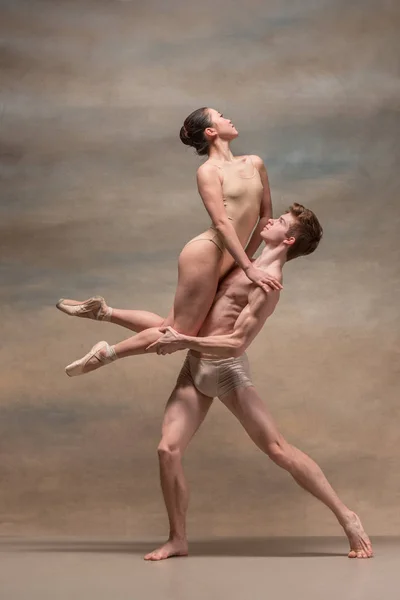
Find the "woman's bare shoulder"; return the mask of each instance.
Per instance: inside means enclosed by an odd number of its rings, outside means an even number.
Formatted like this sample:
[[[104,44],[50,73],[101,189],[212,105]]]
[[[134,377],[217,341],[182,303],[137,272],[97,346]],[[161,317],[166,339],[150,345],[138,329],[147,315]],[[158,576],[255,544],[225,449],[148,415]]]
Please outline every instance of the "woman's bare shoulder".
[[[219,173],[220,169],[220,167],[214,163],[208,160],[198,167],[197,172],[197,177],[200,178],[206,178],[210,176],[215,176],[216,173]]]
[[[260,156],[256,155],[238,155],[234,157],[236,162],[237,161],[251,161],[258,170],[261,169],[264,164],[263,160]]]
[[[249,159],[253,162],[254,166],[259,170],[260,169],[264,166],[264,162],[262,158],[260,156],[256,155],[248,155]]]

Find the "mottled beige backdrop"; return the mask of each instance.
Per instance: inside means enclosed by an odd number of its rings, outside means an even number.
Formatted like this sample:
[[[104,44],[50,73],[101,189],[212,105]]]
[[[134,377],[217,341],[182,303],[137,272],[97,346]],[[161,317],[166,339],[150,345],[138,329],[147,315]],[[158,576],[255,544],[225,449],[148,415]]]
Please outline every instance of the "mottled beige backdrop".
[[[178,132],[187,113],[207,104],[230,116],[241,133],[233,152],[261,154],[269,171],[275,215],[297,200],[316,211],[325,229],[325,238],[315,255],[288,264],[280,306],[249,351],[254,380],[288,440],[314,456],[344,501],[360,513],[371,534],[400,534],[399,286],[400,10],[395,0],[249,0],[243,1],[1,0],[0,211],[1,279],[0,534],[160,537],[168,530],[158,482],[157,448],[163,409],[184,356],[128,358],[87,377],[68,379],[63,368],[102,338],[112,343],[125,336],[124,330],[108,324],[69,319],[54,308],[58,298],[104,295],[111,306],[146,308],[166,315],[174,295],[177,256],[185,242],[208,226],[208,218],[195,189],[195,171],[201,160],[179,142]],[[341,534],[333,516],[255,448],[233,418],[217,401],[184,460],[191,491],[189,535],[312,535]]]

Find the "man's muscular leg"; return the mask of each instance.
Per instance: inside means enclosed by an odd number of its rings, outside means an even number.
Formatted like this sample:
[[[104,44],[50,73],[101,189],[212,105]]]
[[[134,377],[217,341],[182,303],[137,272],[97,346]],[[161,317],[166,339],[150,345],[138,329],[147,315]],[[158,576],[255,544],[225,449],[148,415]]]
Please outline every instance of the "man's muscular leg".
[[[301,487],[312,494],[332,510],[347,535],[350,545],[349,558],[368,558],[372,556],[372,549],[370,541],[362,526],[359,517],[342,503],[317,464],[308,456],[287,442],[279,432],[274,420],[259,396],[254,387],[241,387],[220,399],[239,420],[254,443],[264,452],[279,466],[287,470]]]
[[[186,515],[188,504],[189,494],[182,466],[182,455],[189,442],[203,421],[212,403],[212,399],[198,392],[193,385],[178,386],[174,390],[166,406],[162,428],[162,438],[158,447],[161,486],[168,515],[170,531],[168,541],[160,547],[145,556],[145,560],[161,560],[174,556],[184,556],[188,554],[188,546],[186,534]]]

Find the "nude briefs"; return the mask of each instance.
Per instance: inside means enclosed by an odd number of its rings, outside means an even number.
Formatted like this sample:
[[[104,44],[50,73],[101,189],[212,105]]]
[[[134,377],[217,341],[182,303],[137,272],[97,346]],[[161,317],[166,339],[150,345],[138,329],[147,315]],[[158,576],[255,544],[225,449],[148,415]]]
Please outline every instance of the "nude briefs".
[[[238,388],[253,386],[251,379],[249,364],[246,353],[239,357],[220,359],[209,359],[199,358],[189,351],[177,380],[177,387],[184,387],[188,385],[192,385],[201,393],[211,398],[218,397],[222,397],[227,394]]]

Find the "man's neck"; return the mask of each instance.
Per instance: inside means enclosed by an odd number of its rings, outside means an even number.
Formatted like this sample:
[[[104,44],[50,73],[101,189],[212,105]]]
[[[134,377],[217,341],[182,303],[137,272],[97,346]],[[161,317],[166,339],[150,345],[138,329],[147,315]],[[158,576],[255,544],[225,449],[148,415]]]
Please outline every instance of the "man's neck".
[[[258,268],[265,270],[272,267],[277,269],[282,270],[287,258],[287,251],[285,247],[278,246],[278,247],[271,246],[265,245],[260,256],[256,259],[255,264]]]

